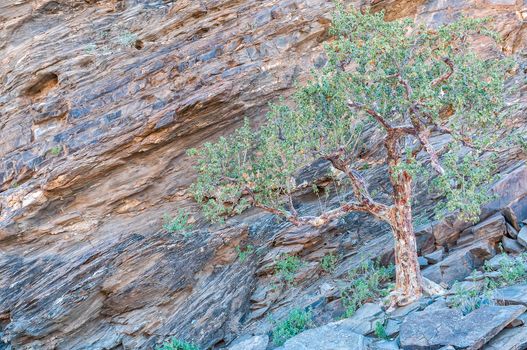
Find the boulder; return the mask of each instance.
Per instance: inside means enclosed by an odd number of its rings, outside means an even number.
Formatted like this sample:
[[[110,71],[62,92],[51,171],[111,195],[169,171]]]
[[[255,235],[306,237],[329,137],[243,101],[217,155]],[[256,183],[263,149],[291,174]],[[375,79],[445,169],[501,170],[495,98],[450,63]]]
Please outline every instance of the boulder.
[[[524,247],[518,243],[519,242],[515,240],[505,236],[503,236],[501,241],[503,246],[503,249],[508,253],[518,254],[522,252],[523,251],[525,247]]]
[[[524,225],[520,231],[519,231],[517,239],[519,243],[525,247],[527,247],[527,224],[525,227]]]
[[[522,305],[527,306],[527,283],[522,285],[516,285],[502,288],[498,289],[494,292],[493,299],[498,303],[502,305]]]
[[[269,341],[269,337],[266,335],[258,335],[246,338],[242,338],[236,341],[232,345],[228,347],[228,350],[264,350],[267,348]]]
[[[527,348],[527,314],[523,314],[517,319],[523,321],[523,325],[519,327],[513,328],[507,328],[502,331],[487,344],[483,348],[483,350],[522,350]]]
[[[363,335],[371,334],[374,330],[375,324],[378,322],[384,323],[385,317],[384,312],[378,304],[372,303],[366,303],[358,309],[352,317],[339,321],[346,325],[347,328],[352,329],[356,333]]]
[[[445,253],[443,248],[440,249],[435,251],[431,253],[424,256],[425,259],[431,264],[435,264],[443,260],[444,256]]]
[[[525,311],[526,307],[522,305],[514,305],[510,306],[487,306],[477,309],[465,316],[457,309],[445,309],[417,312],[408,316],[401,326],[400,331],[400,339],[401,347],[406,350],[433,350],[450,345],[462,349],[479,349]]]
[[[371,343],[370,346],[369,344],[368,350],[399,350],[400,348],[396,340],[382,340]]]
[[[517,239],[519,229],[516,229],[508,223],[506,224],[507,228],[507,233],[510,238]]]
[[[421,256],[420,257],[419,255],[418,260],[420,267],[424,267],[429,265],[428,260],[425,258]]]
[[[519,223],[527,219],[527,196],[525,196],[517,199],[508,206],[502,210],[503,214],[507,221],[517,230],[521,229]]]
[[[456,250],[451,252],[449,256],[442,261],[434,265],[428,267],[423,270],[423,276],[437,283],[443,283],[451,285],[456,281],[461,281],[467,276],[471,274],[474,269],[482,266],[484,262],[495,255],[494,245],[484,241],[481,242],[477,242],[471,246]]]
[[[493,257],[485,263],[486,264],[484,265],[493,270],[497,270],[500,268],[502,264],[512,261],[514,259],[509,256],[505,254],[500,254]]]
[[[466,230],[474,235],[474,240],[487,240],[491,241],[495,243],[499,242],[502,236],[506,235],[507,229],[505,218],[499,213],[495,215]]]
[[[360,334],[354,333],[354,326],[342,321],[338,321],[316,328],[305,331],[286,341],[282,350],[368,350],[367,346],[370,342],[367,338]]]

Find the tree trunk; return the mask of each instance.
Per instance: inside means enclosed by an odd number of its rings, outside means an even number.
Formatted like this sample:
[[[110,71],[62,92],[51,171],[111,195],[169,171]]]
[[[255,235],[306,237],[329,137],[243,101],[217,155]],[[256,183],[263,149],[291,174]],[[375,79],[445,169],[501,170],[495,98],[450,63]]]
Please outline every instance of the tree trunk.
[[[400,305],[408,304],[420,298],[423,291],[423,283],[417,253],[416,240],[412,223],[411,193],[412,177],[406,170],[400,169],[401,155],[400,146],[397,139],[388,137],[386,141],[386,145],[388,156],[389,174],[393,189],[393,195],[394,205],[389,216],[389,223],[392,229],[395,241],[395,250],[394,248],[396,276],[395,302]]]
[[[399,298],[398,302],[400,305],[410,303],[421,297],[423,284],[418,260],[415,235],[413,230],[411,209],[410,205],[404,205],[400,206],[396,203],[393,213],[393,219],[391,225],[395,241],[395,249],[396,289],[395,291]]]

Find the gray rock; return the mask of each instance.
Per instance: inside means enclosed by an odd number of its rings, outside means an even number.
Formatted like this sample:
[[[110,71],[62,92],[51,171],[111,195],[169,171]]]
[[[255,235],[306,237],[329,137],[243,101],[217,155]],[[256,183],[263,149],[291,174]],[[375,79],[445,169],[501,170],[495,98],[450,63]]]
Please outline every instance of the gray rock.
[[[514,228],[514,227],[507,223],[507,232],[508,236],[514,239],[517,239],[519,228],[518,230]]]
[[[456,244],[459,246],[464,246],[468,244],[469,243],[473,242],[475,238],[474,234],[470,233],[469,234],[465,234],[461,236],[460,237],[457,241]]]
[[[432,253],[428,254],[424,256],[430,264],[435,264],[443,260],[444,256],[444,249],[442,248],[438,250],[437,250]]]
[[[370,303],[366,303],[358,309],[352,317],[339,321],[345,324],[347,328],[351,329],[356,333],[363,335],[369,334],[373,332],[376,323],[379,322],[383,323],[385,319],[385,315],[384,312],[378,304]]]
[[[503,249],[504,247],[505,252],[510,253],[518,254],[521,253],[524,249],[525,248],[521,245],[515,240],[505,236],[503,236],[502,239]]]
[[[524,322],[523,326],[518,327],[514,328],[507,328],[502,331],[487,344],[483,348],[483,350],[521,350],[527,348],[527,314],[522,314],[518,319]]]
[[[499,213],[470,228],[474,235],[476,240],[480,240],[485,239],[490,240],[496,243],[501,239],[501,237],[507,233],[507,229],[506,222],[505,218]]]
[[[498,303],[504,305],[522,305],[527,306],[527,284],[522,285],[516,285],[498,289],[494,293],[493,299]]]
[[[527,226],[523,226],[525,227],[522,227],[518,234],[517,241],[525,247],[527,247]]]
[[[266,335],[257,335],[247,338],[243,338],[236,341],[232,345],[228,347],[228,350],[264,350],[267,348],[269,341],[269,337]]]
[[[371,343],[370,346],[369,344],[368,350],[399,350],[400,348],[396,340],[382,340]]]
[[[511,261],[514,259],[509,256],[505,254],[500,254],[493,257],[485,263],[486,264],[484,265],[493,270],[498,270],[501,266],[503,264],[509,261]]]
[[[423,276],[437,283],[443,283],[451,285],[456,281],[460,281],[471,274],[473,270],[483,265],[484,261],[488,260],[495,255],[494,244],[485,241],[477,242],[470,246],[450,252],[452,253],[442,261],[423,270]]]
[[[286,341],[283,347],[283,350],[368,350],[367,346],[370,341],[364,336],[354,332],[354,326],[348,324],[342,321],[334,322],[321,327],[316,328],[305,331]]]
[[[391,338],[392,337],[396,336],[399,333],[401,322],[400,320],[390,319],[388,319],[386,323],[385,329],[387,336]]]
[[[400,333],[401,347],[406,350],[432,350],[449,345],[463,349],[479,349],[527,309],[524,305],[518,305],[512,306],[487,306],[477,309],[465,316],[458,309],[447,309],[418,312],[409,315],[401,326]]]

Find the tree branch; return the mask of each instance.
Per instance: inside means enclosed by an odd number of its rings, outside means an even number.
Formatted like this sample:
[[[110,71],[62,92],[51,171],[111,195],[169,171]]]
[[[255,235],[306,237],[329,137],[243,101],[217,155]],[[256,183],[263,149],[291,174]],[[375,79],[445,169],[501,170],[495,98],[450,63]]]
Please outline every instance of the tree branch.
[[[454,65],[452,61],[447,57],[443,57],[442,60],[445,64],[446,63],[449,68],[449,71],[437,78],[431,82],[431,87],[434,87],[441,84],[450,78],[450,77],[454,72]]]
[[[393,128],[391,124],[382,116],[374,110],[362,104],[348,100],[347,104],[350,109],[354,108],[358,108],[361,109],[371,116],[388,131],[392,129]]]

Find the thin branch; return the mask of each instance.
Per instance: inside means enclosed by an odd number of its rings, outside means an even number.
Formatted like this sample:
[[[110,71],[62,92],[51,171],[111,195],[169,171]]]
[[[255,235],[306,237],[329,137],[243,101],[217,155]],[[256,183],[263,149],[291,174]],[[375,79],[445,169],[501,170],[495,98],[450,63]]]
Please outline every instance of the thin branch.
[[[351,101],[348,100],[347,104],[350,109],[354,108],[358,108],[361,109],[371,116],[388,131],[389,130],[393,128],[391,124],[382,116],[374,110],[360,103]]]
[[[452,136],[456,140],[460,142],[465,146],[472,149],[490,152],[499,152],[499,150],[494,148],[483,147],[479,147],[474,144],[471,137],[455,131],[447,127],[437,125],[432,126],[432,131],[436,131],[444,134],[448,134]]]
[[[454,65],[452,61],[447,57],[443,57],[442,60],[445,64],[446,63],[449,68],[449,71],[437,78],[431,82],[431,87],[434,87],[441,84],[450,78],[450,77],[454,72]]]
[[[444,175],[445,171],[441,165],[438,158],[437,154],[434,149],[429,140],[429,131],[425,129],[417,133],[417,137],[421,143],[427,153],[429,154],[432,168],[440,175]]]

